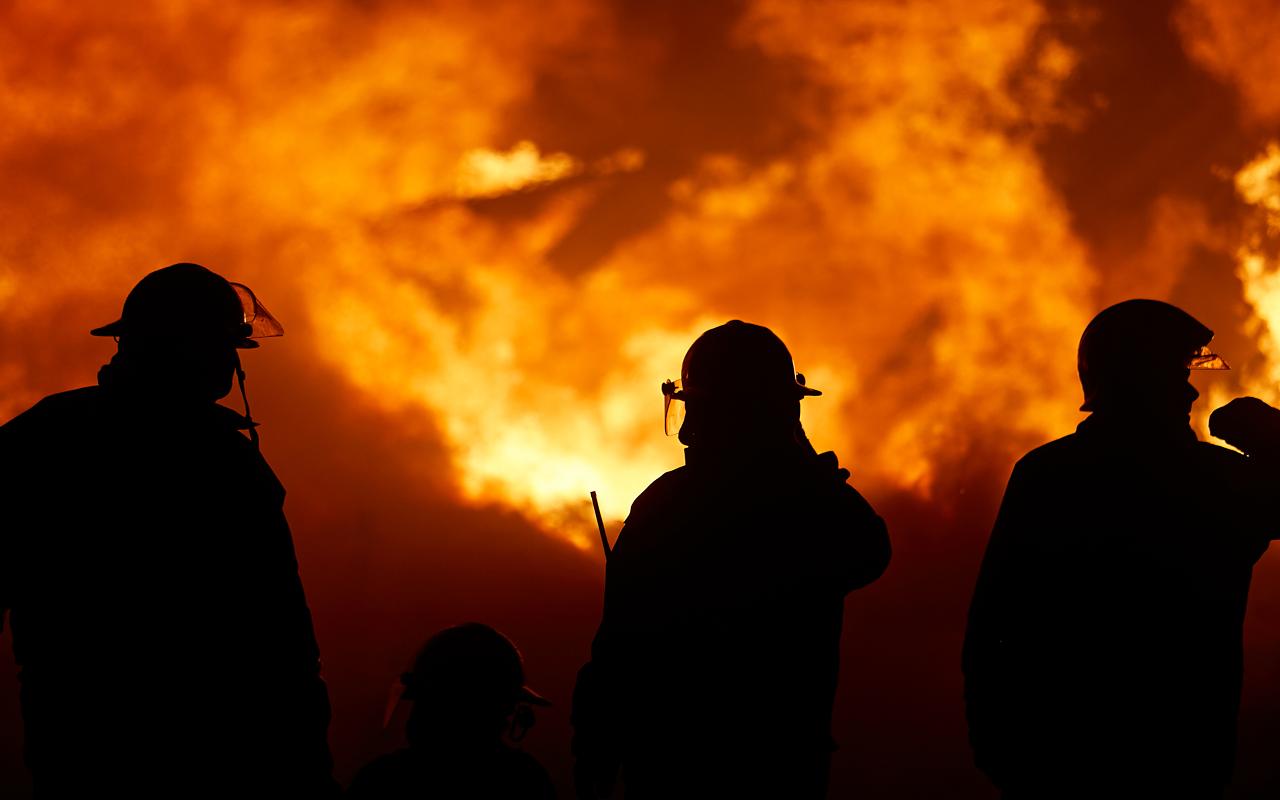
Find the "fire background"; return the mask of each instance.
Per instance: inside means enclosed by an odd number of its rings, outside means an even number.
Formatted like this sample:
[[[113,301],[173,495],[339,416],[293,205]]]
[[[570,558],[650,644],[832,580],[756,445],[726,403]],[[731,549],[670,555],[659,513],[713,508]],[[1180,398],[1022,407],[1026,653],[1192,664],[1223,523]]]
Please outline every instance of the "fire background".
[[[245,359],[265,453],[282,478],[334,706],[331,740],[341,780],[399,739],[381,724],[389,687],[427,635],[445,624],[482,619],[509,633],[524,650],[531,681],[554,701],[525,742],[569,794],[569,692],[598,617],[603,571],[587,492],[598,489],[612,535],[646,483],[682,461],[679,444],[661,434],[660,389],[697,333],[734,316],[774,327],[823,397],[805,402],[805,424],[818,449],[835,449],[890,524],[897,553],[886,577],[848,600],[833,796],[992,798],[970,761],[962,713],[959,650],[969,592],[1005,478],[1022,451],[1070,431],[1080,417],[1073,351],[1084,324],[1102,306],[1135,295],[1171,300],[1210,324],[1233,372],[1201,378],[1200,415],[1240,393],[1280,400],[1280,81],[1280,4],[1271,0],[914,0],[843,2],[629,0],[55,2],[2,0],[0,33],[0,419],[52,392],[92,382],[112,343],[89,337],[142,274],[173,261],[194,260],[254,287],[288,332]],[[1280,792],[1280,555],[1255,570],[1236,798]],[[0,795],[26,795],[14,668],[0,658]],[[765,687],[759,702],[785,702],[787,686]],[[178,702],[199,713],[199,686]]]

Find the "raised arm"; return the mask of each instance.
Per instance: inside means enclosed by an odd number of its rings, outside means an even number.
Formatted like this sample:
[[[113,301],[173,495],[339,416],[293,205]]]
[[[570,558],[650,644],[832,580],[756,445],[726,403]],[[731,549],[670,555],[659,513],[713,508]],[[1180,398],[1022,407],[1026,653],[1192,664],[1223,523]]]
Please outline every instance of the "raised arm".
[[[838,467],[835,453],[827,452],[817,457],[805,481],[803,491],[796,497],[797,517],[805,528],[800,532],[809,546],[795,549],[796,554],[805,561],[806,566],[793,572],[801,581],[819,580],[823,584],[847,593],[872,583],[884,573],[891,559],[892,551],[886,524],[864,497],[846,482],[850,472]]]

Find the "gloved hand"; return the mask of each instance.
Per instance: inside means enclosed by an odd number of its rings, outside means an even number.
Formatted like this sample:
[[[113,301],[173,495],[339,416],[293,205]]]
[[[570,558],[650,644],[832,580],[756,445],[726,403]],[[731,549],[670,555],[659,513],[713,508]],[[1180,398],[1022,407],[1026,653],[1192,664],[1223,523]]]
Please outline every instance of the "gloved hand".
[[[1236,398],[1212,413],[1209,420],[1209,428],[1211,435],[1224,440],[1250,456],[1271,459],[1280,459],[1280,410],[1255,397]]]
[[[843,484],[848,480],[851,474],[849,470],[839,466],[838,456],[833,451],[827,451],[817,455],[813,469],[815,475]]]
[[[850,476],[849,470],[840,467],[837,455],[832,451],[818,453],[809,440],[801,423],[797,421],[795,427],[795,441],[806,465],[808,474],[819,482],[845,483]]]

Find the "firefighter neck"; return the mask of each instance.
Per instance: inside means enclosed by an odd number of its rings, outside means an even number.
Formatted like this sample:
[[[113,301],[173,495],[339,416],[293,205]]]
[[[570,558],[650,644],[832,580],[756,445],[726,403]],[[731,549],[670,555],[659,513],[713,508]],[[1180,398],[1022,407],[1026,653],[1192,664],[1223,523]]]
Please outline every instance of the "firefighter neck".
[[[1182,370],[1177,373],[1144,376],[1125,385],[1111,387],[1110,391],[1100,394],[1091,409],[1097,417],[1118,422],[1135,429],[1165,429],[1183,431],[1189,426],[1190,413],[1199,393],[1189,381],[1190,370]]]
[[[750,462],[779,457],[792,457],[798,450],[796,435],[800,415],[799,400],[789,400],[781,403],[754,402],[728,403],[689,402],[686,417],[679,434],[680,441],[687,446],[689,458],[705,462]]]
[[[124,336],[120,341],[117,353],[99,373],[99,381],[104,387],[143,396],[152,402],[177,406],[199,405],[213,403],[228,395],[231,390],[237,363],[237,352],[233,344],[224,341],[180,339],[133,339]]]
[[[411,747],[438,751],[443,750],[461,753],[480,752],[497,747],[510,724],[510,719],[515,710],[515,703],[489,702],[478,702],[457,697],[439,696],[415,700],[406,728],[406,737]]]

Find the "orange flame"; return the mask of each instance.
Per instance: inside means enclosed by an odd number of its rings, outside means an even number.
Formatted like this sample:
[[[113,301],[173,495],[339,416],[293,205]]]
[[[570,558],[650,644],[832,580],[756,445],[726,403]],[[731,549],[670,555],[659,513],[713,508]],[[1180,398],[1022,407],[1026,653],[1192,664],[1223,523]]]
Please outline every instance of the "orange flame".
[[[985,796],[975,772],[968,788],[954,639],[1002,478],[1021,452],[1070,430],[1079,417],[1074,345],[1099,306],[1136,295],[1181,301],[1213,327],[1232,371],[1207,382],[1204,412],[1241,389],[1280,402],[1280,270],[1275,239],[1280,200],[1280,105],[1274,0],[1179,0],[1173,4],[995,0],[733,0],[729,2],[541,0],[299,0],[0,2],[0,162],[7,196],[0,217],[0,419],[52,392],[89,382],[111,345],[85,333],[117,315],[125,292],[150,268],[192,259],[253,287],[289,332],[245,358],[266,452],[292,490],[289,511],[331,671],[338,752],[349,771],[378,741],[362,725],[371,675],[395,673],[414,634],[454,613],[526,621],[520,645],[544,633],[530,668],[561,679],[564,699],[597,610],[598,570],[560,545],[598,548],[588,492],[596,489],[613,527],[648,481],[682,461],[678,442],[662,435],[660,389],[699,332],[735,316],[774,327],[820,396],[804,402],[804,425],[818,449],[834,449],[894,527],[897,576],[873,588],[882,614],[861,615],[849,638],[892,645],[860,650],[855,669],[876,678],[879,702],[857,701],[858,746],[843,748],[847,776],[869,766],[860,786],[908,782],[918,796]],[[561,741],[562,786],[568,786],[566,714],[541,742]],[[1257,628],[1249,647],[1274,656],[1276,633]],[[511,509],[559,540],[521,538],[529,528]],[[1254,602],[1265,611],[1269,581],[1257,580]],[[1254,699],[1254,725],[1275,709]],[[903,660],[939,668],[901,671]]]
[[[277,292],[297,291],[315,332],[315,353],[376,404],[433,418],[451,446],[459,489],[475,501],[513,504],[585,548],[592,540],[584,498],[596,488],[614,520],[649,480],[681,460],[678,446],[659,432],[660,381],[676,374],[684,349],[701,330],[735,316],[771,325],[790,343],[801,368],[827,396],[806,403],[806,425],[818,445],[837,448],[865,481],[934,492],[940,460],[958,458],[975,431],[1009,430],[1008,454],[1073,422],[1072,342],[1089,314],[1090,270],[1029,141],[1009,131],[1036,122],[1042,109],[1015,102],[1006,86],[1044,19],[1037,3],[822,4],[819,14],[780,2],[757,1],[729,34],[729,47],[789,65],[818,92],[789,99],[808,137],[760,157],[700,141],[694,129],[673,140],[627,135],[578,151],[510,133],[509,115],[532,100],[536,70],[571,50],[598,64],[625,40],[620,20],[599,8],[565,0],[539,5],[392,7],[378,15],[330,3],[255,8],[233,16],[217,3],[155,8],[155,18],[87,14],[72,20],[31,4],[11,11],[16,27],[76,41],[58,62],[38,65],[34,82],[11,84],[3,102],[12,137],[49,135],[52,128],[129,131],[155,152],[128,164],[158,201],[89,222],[41,280],[51,295],[86,288],[71,266],[82,258],[112,265],[87,287],[104,298],[147,267],[185,256],[196,241],[237,276],[236,264],[274,264],[263,276]],[[646,181],[661,186],[663,210],[582,268],[566,268],[557,255],[566,240],[629,210],[628,185],[640,192]],[[1070,51],[1058,44],[1030,67],[1046,100],[1073,66]],[[217,49],[161,44],[150,52],[128,49],[154,25],[204,43],[215,31]],[[514,193],[526,199],[514,212],[490,205]],[[646,51],[630,69],[641,76],[660,55]],[[56,210],[52,194],[36,204],[31,217]],[[687,146],[695,155],[672,161],[671,148]],[[0,290],[11,295],[17,278],[7,273]],[[77,107],[55,103],[74,89]],[[622,79],[618,91],[649,92]]]
[[[1088,269],[1030,149],[978,116],[979,108],[1015,119],[1021,113],[1001,87],[1040,19],[1033,4],[1012,15],[998,2],[975,27],[969,2],[950,13],[967,15],[971,33],[932,61],[884,51],[885,42],[927,47],[950,22],[920,9],[829,7],[819,23],[785,4],[761,3],[738,30],[743,42],[781,57],[805,57],[812,79],[837,87],[836,113],[827,131],[803,151],[754,165],[728,154],[707,153],[670,184],[671,210],[663,223],[636,237],[581,277],[559,273],[548,253],[584,215],[583,191],[569,189],[517,224],[498,222],[461,204],[441,208],[407,226],[334,240],[312,296],[315,316],[338,320],[347,349],[339,361],[353,382],[391,407],[421,407],[439,419],[454,448],[462,489],[476,499],[497,498],[553,520],[597,487],[614,518],[651,478],[678,461],[678,449],[658,433],[659,382],[676,374],[683,350],[701,330],[736,315],[773,325],[791,342],[800,366],[829,397],[805,405],[814,436],[844,450],[857,468],[887,482],[929,490],[937,457],[955,447],[961,426],[1005,426],[1034,439],[1071,425],[1074,389],[1071,349],[1087,315]],[[539,162],[537,145],[524,142],[494,163],[521,176],[503,189],[569,175],[581,159],[569,153]],[[581,525],[571,536],[586,547],[591,529]],[[466,303],[440,302],[441,284]],[[1029,368],[1045,362],[1065,365],[1049,372]],[[897,30],[901,38],[855,35]],[[872,98],[897,98],[866,112]]]
[[[773,326],[791,345],[798,366],[826,395],[805,403],[806,426],[819,447],[837,449],[865,487],[895,487],[945,499],[948,475],[977,447],[999,460],[1069,429],[1077,418],[1073,344],[1094,308],[1095,272],[1035,149],[1035,131],[1065,121],[1057,97],[1080,57],[1052,34],[1042,5],[1028,0],[950,0],[940,3],[792,3],[758,0],[728,23],[718,47],[742,72],[687,97],[664,71],[669,47],[628,12],[575,0],[555,0],[533,9],[523,3],[358,6],[332,1],[236,9],[220,3],[155,4],[129,14],[85,5],[75,16],[36,3],[9,6],[0,108],[10,122],[0,142],[15,170],[12,183],[25,199],[4,219],[0,301],[16,330],[46,318],[62,303],[88,299],[104,316],[143,269],[191,257],[264,287],[268,302],[310,324],[292,329],[367,402],[434,422],[450,446],[458,492],[477,502],[513,505],[584,548],[593,541],[586,492],[599,489],[607,517],[617,520],[649,479],[681,461],[678,445],[660,434],[660,381],[676,375],[684,349],[701,330],[735,316]],[[0,363],[6,412],[14,412],[48,389],[12,351]],[[1248,301],[1274,320],[1268,271],[1241,259]],[[1230,72],[1231,37],[1188,47]],[[702,9],[689,22],[715,32],[718,12]],[[35,274],[38,263],[41,300],[22,290]],[[614,116],[581,116],[603,103]],[[678,74],[697,81],[702,63]]]
[[[1272,141],[1256,158],[1241,168],[1235,175],[1235,188],[1241,199],[1255,211],[1255,216],[1247,227],[1245,239],[1237,251],[1238,274],[1244,287],[1244,297],[1254,311],[1255,335],[1266,361],[1265,369],[1252,374],[1246,388],[1249,392],[1273,403],[1280,402],[1280,264],[1269,252],[1268,243],[1273,245],[1280,232],[1280,145]]]

